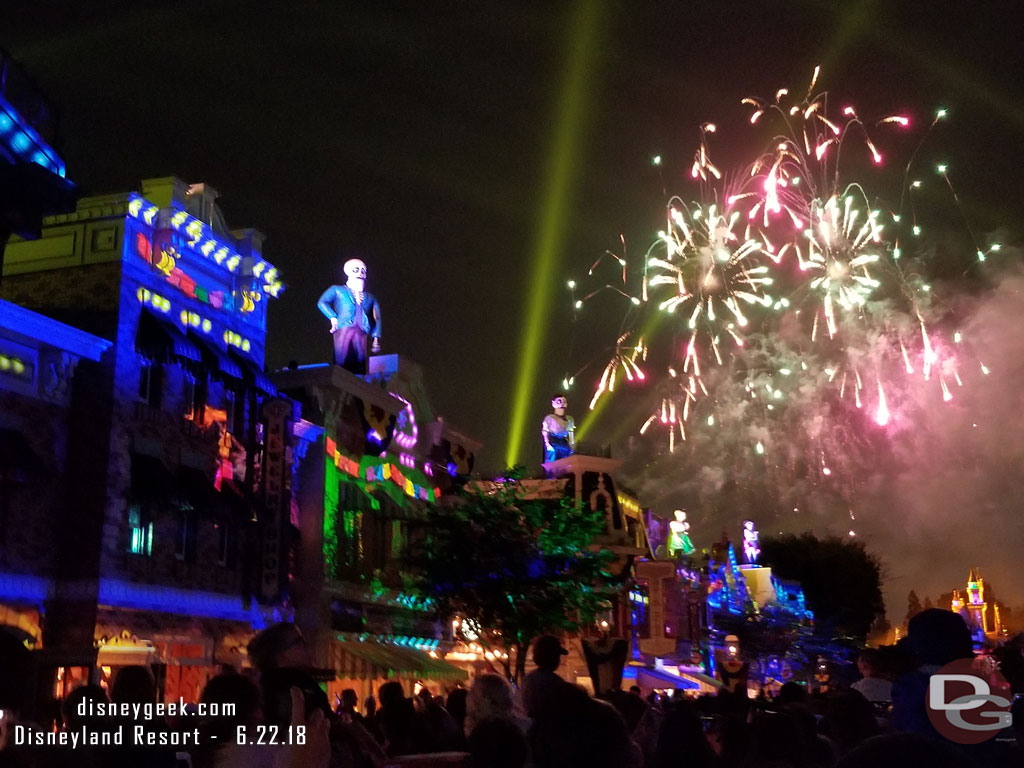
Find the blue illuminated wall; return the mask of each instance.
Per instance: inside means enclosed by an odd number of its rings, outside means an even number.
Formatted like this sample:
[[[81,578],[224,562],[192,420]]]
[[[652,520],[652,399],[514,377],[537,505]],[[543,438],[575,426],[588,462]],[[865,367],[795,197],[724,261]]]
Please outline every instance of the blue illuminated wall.
[[[195,333],[212,345],[248,358],[262,371],[264,361],[267,309],[270,299],[278,297],[283,287],[275,268],[258,253],[258,232],[238,243],[233,237],[215,233],[212,227],[189,213],[182,198],[173,195],[170,206],[163,207],[133,192],[128,200],[123,243],[123,258],[126,271],[146,293],[135,295],[140,303],[165,316],[183,330]],[[177,180],[169,179],[165,181],[172,189]]]
[[[276,269],[261,255],[262,235],[254,230],[229,230],[214,202],[217,194],[207,186],[167,177],[144,180],[138,191],[81,198],[75,212],[48,217],[39,240],[13,239],[7,249],[2,291],[11,301],[74,324],[114,343],[104,391],[96,396],[109,404],[109,414],[92,418],[94,431],[109,440],[109,458],[96,454],[89,468],[89,482],[101,485],[104,503],[82,515],[95,521],[99,562],[75,578],[147,585],[146,594],[167,595],[170,588],[220,597],[203,601],[205,615],[236,619],[249,611],[240,608],[249,591],[243,571],[217,563],[218,516],[244,503],[248,452],[258,452],[252,436],[258,429],[260,402],[277,392],[263,370],[269,303],[284,290]],[[175,557],[174,542],[183,489],[173,486],[154,509],[152,557],[144,560],[130,550],[130,510],[137,505],[133,468],[139,455],[163,465],[172,485],[192,476],[214,497],[208,513],[197,514],[193,559]],[[159,372],[159,403],[141,397],[142,381],[146,367]],[[140,338],[146,322],[170,342],[163,350],[143,349]],[[188,387],[204,390],[199,416],[188,411]],[[169,599],[152,603],[152,610],[188,609],[188,600]],[[239,420],[228,430],[224,416],[230,397]],[[250,524],[254,514],[236,512],[240,547],[242,526]]]

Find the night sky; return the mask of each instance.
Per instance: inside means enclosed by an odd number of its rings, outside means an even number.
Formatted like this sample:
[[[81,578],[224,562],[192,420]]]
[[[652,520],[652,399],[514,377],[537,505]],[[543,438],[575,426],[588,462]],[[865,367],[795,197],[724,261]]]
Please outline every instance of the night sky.
[[[60,111],[67,172],[88,194],[137,188],[142,178],[169,175],[214,186],[229,225],[266,232],[265,256],[278,267],[288,288],[271,309],[267,366],[327,360],[331,346],[326,321],[314,307],[321,290],[340,279],[341,262],[357,255],[369,264],[368,286],[383,306],[385,352],[396,352],[424,366],[430,400],[448,422],[485,443],[478,468],[497,471],[504,463],[523,322],[563,73],[576,28],[574,3],[422,2],[148,2],[99,4],[51,0],[5,3],[0,44],[22,62]],[[1024,65],[1013,3],[801,2],[595,2],[599,19],[595,55],[586,72],[586,108],[573,131],[577,150],[555,268],[557,306],[546,329],[533,409],[520,459],[534,465],[540,455],[537,426],[563,376],[601,358],[610,339],[600,324],[572,323],[566,280],[581,275],[605,249],[620,249],[620,234],[641,254],[663,221],[664,191],[687,193],[685,175],[704,120],[720,124],[714,147],[719,165],[729,166],[730,148],[750,139],[740,98],[806,88],[815,64],[823,65],[819,86],[857,105],[862,114],[906,113],[922,124],[942,105],[952,118],[928,143],[928,152],[949,162],[970,225],[981,234],[1006,226],[1010,243],[1024,222],[1024,195],[1016,178],[1024,164]],[[1004,532],[997,516],[987,540],[949,557],[951,570],[929,576],[893,566],[890,602],[901,602],[910,586],[933,597],[964,581],[969,566],[986,565],[1010,603],[1024,602],[1024,588],[1011,583],[1014,555],[995,541]],[[581,417],[600,368],[589,367],[570,396],[570,411]],[[901,560],[898,532],[880,529],[873,545],[891,565]],[[964,522],[951,509],[931,545],[959,540]],[[623,420],[613,402],[602,424]],[[655,153],[666,158],[661,176],[650,164]]]

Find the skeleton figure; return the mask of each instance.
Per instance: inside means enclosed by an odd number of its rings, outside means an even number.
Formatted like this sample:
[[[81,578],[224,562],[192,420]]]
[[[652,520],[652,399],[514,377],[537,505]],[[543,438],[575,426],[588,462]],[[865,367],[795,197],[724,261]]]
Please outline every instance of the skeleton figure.
[[[743,539],[743,548],[746,561],[750,564],[756,564],[760,551],[758,544],[759,538],[759,533],[754,527],[753,521],[748,520],[744,522]]]
[[[332,286],[325,291],[318,301],[318,308],[330,321],[330,330],[334,340],[334,363],[360,375],[367,373],[367,341],[372,338],[372,353],[380,352],[381,314],[379,305],[373,295],[364,291],[367,271],[365,263],[358,259],[351,259],[343,265],[347,279],[346,286]]]
[[[667,547],[670,557],[675,558],[680,554],[687,556],[694,552],[695,548],[689,535],[690,524],[686,520],[686,511],[678,509],[673,512],[675,519],[669,523],[670,533]]]
[[[542,423],[542,436],[544,444],[544,459],[545,463],[572,455],[575,449],[574,436],[575,425],[571,416],[566,416],[567,400],[564,395],[557,394],[552,397],[551,404],[554,412],[546,415]]]

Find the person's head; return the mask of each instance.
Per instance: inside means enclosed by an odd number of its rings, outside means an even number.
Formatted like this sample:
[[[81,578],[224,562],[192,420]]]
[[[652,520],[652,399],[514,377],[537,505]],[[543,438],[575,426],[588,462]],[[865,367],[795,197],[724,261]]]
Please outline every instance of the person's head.
[[[632,685],[629,689],[629,693],[634,695],[640,697],[642,693],[642,689],[637,685]]]
[[[470,688],[466,704],[467,720],[473,720],[478,722],[490,717],[508,717],[512,714],[514,703],[512,687],[504,678],[496,674],[483,674],[475,677]]]
[[[455,719],[461,723],[465,720],[467,711],[467,705],[469,690],[459,687],[450,692],[448,695],[445,706],[447,710]]]
[[[567,399],[564,394],[556,393],[551,397],[551,405],[556,414],[563,416],[567,408]]]
[[[234,673],[223,673],[210,678],[203,690],[199,700],[204,704],[232,705],[232,708],[220,707],[225,716],[211,717],[207,726],[215,733],[231,733],[239,725],[254,726],[262,722],[261,693],[255,682],[245,675]]]
[[[697,767],[709,765],[711,758],[711,750],[705,738],[701,720],[694,708],[681,704],[672,707],[666,711],[659,730],[656,751],[659,765],[684,765]]]
[[[854,690],[838,692],[829,696],[825,702],[824,715],[819,726],[821,731],[835,742],[839,750],[840,754],[844,754],[865,740],[878,734],[880,728],[875,718],[873,706],[862,694]]]
[[[382,684],[378,690],[378,698],[381,708],[393,707],[402,703],[406,698],[401,683],[393,681]]]
[[[356,708],[358,704],[358,694],[354,689],[348,688],[341,691],[341,703],[346,708]]]
[[[908,621],[907,645],[922,665],[944,665],[958,659],[973,658],[973,645],[969,629],[961,616],[946,610],[932,608],[921,611]]]
[[[808,696],[806,689],[798,683],[790,681],[785,683],[781,686],[778,694],[775,699],[776,703],[781,706],[788,704],[801,704],[806,703]]]
[[[247,648],[249,658],[254,667],[261,672],[271,669],[282,668],[300,668],[312,666],[310,652],[302,633],[294,623],[282,622],[273,625],[257,633],[250,641]]]
[[[364,287],[367,273],[367,269],[365,263],[359,259],[350,259],[344,263],[343,269],[347,280],[346,284],[352,289],[361,291]]]
[[[528,752],[526,739],[519,727],[508,720],[497,718],[489,718],[480,722],[468,736],[468,747],[473,768],[521,768],[526,763]]]
[[[557,637],[550,635],[545,635],[538,638],[533,644],[532,657],[534,662],[540,669],[555,670],[561,662],[561,657],[569,653],[563,646]]]
[[[858,670],[862,676],[866,678],[879,676],[882,670],[881,655],[877,650],[869,648],[862,651],[859,655],[857,661]]]
[[[88,706],[93,704],[109,702],[106,693],[100,685],[87,684],[75,688],[64,700],[62,704],[63,719],[69,730],[81,727],[91,722],[97,722],[96,718],[88,713]],[[85,715],[79,715],[79,707],[84,702],[90,703],[84,707]]]
[[[778,712],[762,713],[752,719],[750,730],[754,763],[776,761],[794,765],[804,765],[808,746],[805,729],[801,724],[799,716],[793,711],[783,710]]]
[[[138,665],[122,667],[115,676],[110,692],[111,701],[117,703],[154,703],[156,699],[156,687],[155,680],[149,667]]]
[[[676,522],[682,522],[686,521],[687,516],[685,511],[681,509],[676,509],[673,513]]]

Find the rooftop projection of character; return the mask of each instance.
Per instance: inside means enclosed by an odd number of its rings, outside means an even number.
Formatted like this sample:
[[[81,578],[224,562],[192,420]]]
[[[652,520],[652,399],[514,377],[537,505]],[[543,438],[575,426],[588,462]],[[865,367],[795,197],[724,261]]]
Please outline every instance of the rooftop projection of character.
[[[575,442],[574,437],[575,425],[572,417],[566,415],[567,401],[565,395],[557,394],[552,397],[551,404],[554,412],[546,415],[542,423],[542,435],[544,446],[544,463],[571,456],[575,451]]]
[[[744,522],[743,539],[743,545],[744,555],[747,562],[752,565],[756,564],[760,551],[758,544],[759,540],[759,532],[755,529],[753,521],[748,520]]]
[[[381,321],[380,305],[372,294],[365,292],[365,285],[367,270],[365,263],[358,259],[350,259],[343,265],[347,280],[344,286],[332,286],[323,293],[317,305],[320,310],[330,321],[330,329],[334,343],[334,362],[357,375],[367,374],[368,340],[372,339],[371,352],[380,353]]]
[[[687,556],[696,551],[689,534],[690,525],[686,519],[686,511],[677,508],[674,512],[674,519],[669,524],[670,532],[667,549],[671,558],[676,558],[681,555]]]

